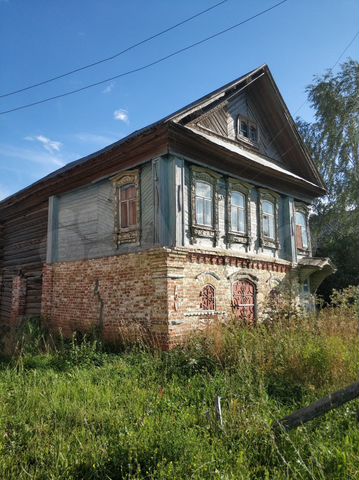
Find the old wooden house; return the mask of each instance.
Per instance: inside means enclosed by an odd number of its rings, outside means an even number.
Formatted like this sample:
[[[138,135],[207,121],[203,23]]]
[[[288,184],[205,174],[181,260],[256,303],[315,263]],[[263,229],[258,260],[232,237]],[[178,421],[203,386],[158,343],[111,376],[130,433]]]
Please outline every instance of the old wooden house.
[[[165,348],[176,342],[187,332],[200,324],[236,316],[253,322],[262,317],[267,297],[289,276],[296,278],[304,296],[313,293],[324,278],[334,270],[329,259],[313,258],[308,219],[310,203],[325,192],[325,186],[299,135],[295,125],[266,64],[260,67],[167,117],[91,155],[69,164],[4,200],[0,204],[0,324],[15,326],[24,318],[41,315],[53,330],[61,329],[64,335],[100,327],[106,340],[115,342],[123,325],[140,325],[158,339]]]

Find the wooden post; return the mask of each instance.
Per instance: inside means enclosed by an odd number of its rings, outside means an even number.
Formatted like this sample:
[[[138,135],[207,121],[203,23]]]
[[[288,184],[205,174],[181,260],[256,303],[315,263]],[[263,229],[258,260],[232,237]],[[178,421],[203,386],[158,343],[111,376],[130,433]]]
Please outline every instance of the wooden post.
[[[331,410],[337,408],[346,403],[354,399],[359,397],[359,381],[341,390],[333,393],[315,402],[307,407],[301,409],[277,421],[274,426],[274,430],[282,430],[289,431],[315,418],[320,417]]]

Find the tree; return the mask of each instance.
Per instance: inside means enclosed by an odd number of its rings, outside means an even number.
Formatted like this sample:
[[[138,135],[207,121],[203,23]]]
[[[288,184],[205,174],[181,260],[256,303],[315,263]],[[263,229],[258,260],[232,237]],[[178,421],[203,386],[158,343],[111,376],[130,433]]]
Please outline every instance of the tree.
[[[315,113],[315,122],[309,123],[297,118],[298,127],[327,186],[327,195],[315,203],[315,214],[312,219],[313,242],[318,256],[330,256],[338,268],[338,272],[323,283],[319,291],[327,300],[332,288],[343,288],[351,284],[359,284],[359,62],[350,59],[341,65],[340,71],[336,75],[330,70],[322,76],[315,77],[313,83],[306,88],[309,101]]]

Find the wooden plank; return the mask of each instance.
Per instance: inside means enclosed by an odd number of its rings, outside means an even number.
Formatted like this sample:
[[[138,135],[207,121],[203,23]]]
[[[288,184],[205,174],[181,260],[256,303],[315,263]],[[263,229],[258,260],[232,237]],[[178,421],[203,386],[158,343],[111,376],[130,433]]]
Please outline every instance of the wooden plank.
[[[276,422],[274,428],[280,430],[289,431],[314,419],[322,416],[328,412],[343,405],[344,404],[359,397],[359,382],[356,382],[345,388],[329,395],[304,408],[300,409]]]

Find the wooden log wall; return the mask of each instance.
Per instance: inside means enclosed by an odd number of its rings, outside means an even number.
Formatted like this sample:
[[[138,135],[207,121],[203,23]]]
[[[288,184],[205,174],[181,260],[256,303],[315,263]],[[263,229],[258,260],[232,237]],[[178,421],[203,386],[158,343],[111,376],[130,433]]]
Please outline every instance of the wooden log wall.
[[[58,195],[88,184],[123,169],[133,168],[159,155],[167,153],[167,125],[160,125],[151,129],[147,129],[137,136],[130,137],[123,143],[88,157],[85,161],[75,162],[70,170],[62,169],[56,175],[50,176],[36,183],[30,188],[23,191],[0,203],[0,223],[2,230],[0,234],[3,244],[0,248],[0,279],[2,278],[0,293],[0,325],[8,322],[11,314],[12,284],[14,276],[21,274],[26,280],[26,295],[25,316],[32,316],[39,315],[41,310],[41,297],[42,287],[41,276],[43,264],[46,260],[47,229],[48,215],[48,200],[51,195]]]
[[[46,200],[19,215],[6,219],[2,225],[1,237],[0,264],[2,280],[2,285],[0,299],[0,317],[1,323],[8,323],[11,311],[12,289],[12,282],[14,277],[19,274],[23,275],[26,280],[26,293],[25,316],[35,316],[40,315],[41,309],[41,300],[42,286],[41,277],[43,264],[46,258],[47,225],[48,205],[47,198]]]

